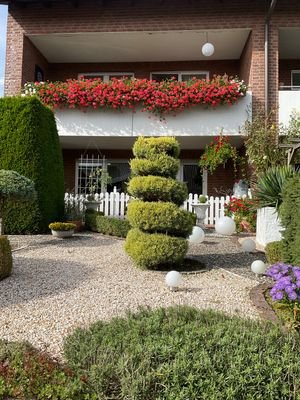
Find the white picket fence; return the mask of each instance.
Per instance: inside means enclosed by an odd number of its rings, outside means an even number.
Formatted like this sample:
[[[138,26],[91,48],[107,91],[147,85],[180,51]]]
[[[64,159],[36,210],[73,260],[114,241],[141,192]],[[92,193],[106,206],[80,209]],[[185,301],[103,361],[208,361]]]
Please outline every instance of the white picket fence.
[[[96,195],[95,199],[101,201],[98,210],[102,212],[107,216],[111,216],[123,219],[126,214],[127,206],[130,196],[125,193],[120,193],[115,190],[109,193],[108,192],[103,195]],[[214,225],[218,219],[224,215],[224,205],[230,201],[230,196],[223,197],[217,197],[209,196],[209,203],[210,205],[206,213],[205,224],[210,225]],[[83,211],[85,207],[84,202],[87,196],[81,195],[77,195],[66,193],[65,196],[65,203],[74,204]],[[190,193],[188,199],[184,202],[183,207],[186,210],[193,212],[193,204],[198,202],[198,198],[200,195]]]

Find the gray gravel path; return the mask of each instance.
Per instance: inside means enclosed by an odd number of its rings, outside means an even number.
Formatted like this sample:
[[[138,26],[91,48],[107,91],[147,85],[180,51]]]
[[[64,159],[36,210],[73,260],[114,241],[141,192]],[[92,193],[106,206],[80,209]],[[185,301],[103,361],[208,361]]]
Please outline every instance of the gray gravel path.
[[[183,285],[178,292],[170,292],[164,285],[164,274],[151,271],[143,271],[136,269],[123,249],[124,241],[95,234],[80,234],[70,239],[64,240],[55,239],[50,236],[38,236],[10,237],[16,248],[24,247],[14,252],[14,271],[12,276],[0,282],[0,338],[10,340],[26,340],[60,358],[62,351],[63,338],[79,326],[85,326],[100,319],[109,319],[117,315],[124,315],[127,310],[137,310],[139,306],[162,307],[178,304],[186,304],[201,308],[211,308],[244,317],[259,318],[258,313],[249,299],[249,290],[260,282],[250,271],[250,264],[255,259],[263,259],[261,254],[250,254],[241,253],[241,248],[236,237],[224,238],[208,233],[203,244],[191,246],[189,253],[214,269],[198,274],[185,275]]]

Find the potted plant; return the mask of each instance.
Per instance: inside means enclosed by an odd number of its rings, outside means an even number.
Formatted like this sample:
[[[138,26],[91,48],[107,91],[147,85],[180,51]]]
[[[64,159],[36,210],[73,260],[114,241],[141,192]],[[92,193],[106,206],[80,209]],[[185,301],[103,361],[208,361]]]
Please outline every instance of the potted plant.
[[[207,210],[210,204],[209,204],[207,196],[203,195],[201,195],[200,197],[199,195],[198,202],[193,204],[192,204],[195,214],[196,212],[197,220],[197,224],[200,225],[204,225],[204,222],[206,215]]]
[[[234,160],[233,161],[234,167],[235,172],[237,169],[237,164],[239,160],[237,149],[229,143],[229,139],[226,135],[225,137],[221,131],[219,136],[215,137],[213,142],[206,146],[205,150],[203,154],[200,158],[199,163],[200,168],[208,170],[212,174],[216,170],[218,166],[223,165],[230,159]]]
[[[55,222],[49,224],[49,229],[50,227],[53,236],[60,238],[67,238],[71,237],[74,233],[76,226],[75,224],[62,222]]]

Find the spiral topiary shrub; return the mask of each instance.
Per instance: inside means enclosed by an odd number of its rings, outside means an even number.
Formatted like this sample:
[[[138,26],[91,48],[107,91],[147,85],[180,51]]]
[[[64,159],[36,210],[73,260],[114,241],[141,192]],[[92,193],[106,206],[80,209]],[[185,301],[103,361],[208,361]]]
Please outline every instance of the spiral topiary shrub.
[[[177,181],[173,179],[163,177],[148,175],[150,176],[143,176],[133,177],[130,181],[127,188],[129,193],[134,197],[138,198],[144,201],[159,201],[172,202],[179,206],[184,202],[188,195],[187,188],[185,184]]]
[[[188,194],[186,185],[175,180],[179,165],[177,158],[179,154],[179,145],[175,138],[168,137],[154,138],[147,138],[139,137],[133,146],[133,153],[137,159],[131,160],[132,178],[128,185],[128,193],[138,200],[130,202],[128,206],[127,218],[132,228],[126,237],[125,249],[139,267],[146,269],[158,269],[162,266],[180,264],[183,260],[188,248],[186,237],[191,234],[195,220],[192,214],[179,208],[186,198]]]
[[[187,239],[186,238],[170,236],[166,234],[156,233],[145,233],[138,229],[131,229],[128,234],[126,239],[125,248],[127,252],[141,269],[159,269],[161,266],[178,264],[181,263],[188,249]]]
[[[132,226],[146,232],[156,232],[170,234],[170,235],[186,237],[190,235],[195,224],[195,219],[194,214],[179,208],[173,203],[169,202],[145,202],[137,200],[131,203],[128,211],[127,216],[130,221]]]
[[[165,154],[156,155],[153,159],[140,159],[138,158],[131,160],[130,164],[132,176],[136,176],[140,175],[141,176],[152,175],[168,177],[172,178],[176,178],[177,173],[180,164],[178,160],[172,157]]]
[[[12,269],[12,258],[11,247],[9,241],[7,237],[1,234],[0,239],[0,280],[1,280],[9,276],[10,276]]]

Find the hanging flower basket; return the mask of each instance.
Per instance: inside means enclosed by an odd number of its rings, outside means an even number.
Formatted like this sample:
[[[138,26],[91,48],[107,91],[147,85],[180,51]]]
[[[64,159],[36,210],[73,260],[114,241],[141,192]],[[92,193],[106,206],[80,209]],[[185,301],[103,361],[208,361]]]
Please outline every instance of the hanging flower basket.
[[[223,136],[222,131],[217,138],[216,136],[213,142],[209,145],[207,145],[203,154],[200,159],[199,163],[200,169],[205,169],[212,173],[216,170],[218,166],[222,165],[225,166],[226,162],[230,159],[232,159],[234,163],[234,168],[236,171],[236,164],[238,160],[238,156],[237,149],[229,143],[229,140],[227,136]]]

